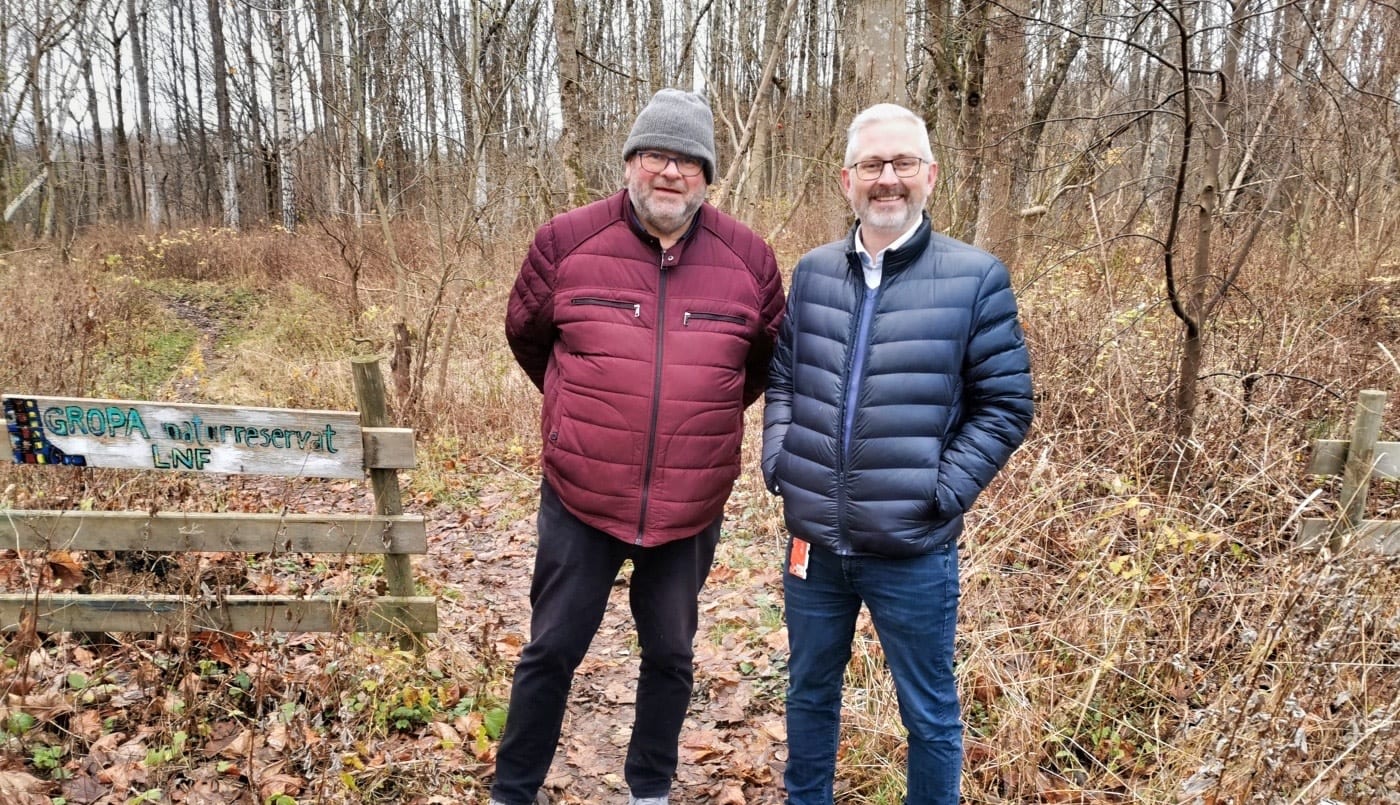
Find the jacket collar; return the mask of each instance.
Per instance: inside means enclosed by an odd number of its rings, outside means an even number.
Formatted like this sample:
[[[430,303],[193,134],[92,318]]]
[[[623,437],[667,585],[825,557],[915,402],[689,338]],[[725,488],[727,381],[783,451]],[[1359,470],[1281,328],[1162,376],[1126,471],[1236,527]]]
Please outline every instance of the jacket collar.
[[[907,241],[897,248],[885,252],[882,264],[882,273],[889,274],[901,270],[917,259],[925,250],[931,238],[931,219],[927,211],[924,211],[919,224]],[[859,227],[859,220],[848,231],[845,241],[848,265],[859,268],[861,263],[855,241]]]
[[[708,201],[703,202],[693,218],[690,225],[686,231],[669,250],[662,250],[659,239],[646,230],[639,218],[630,197],[629,191],[625,188],[619,192],[624,217],[635,235],[646,244],[668,256],[666,267],[671,267],[678,264],[686,247],[700,228],[702,218],[708,215],[711,207]]]

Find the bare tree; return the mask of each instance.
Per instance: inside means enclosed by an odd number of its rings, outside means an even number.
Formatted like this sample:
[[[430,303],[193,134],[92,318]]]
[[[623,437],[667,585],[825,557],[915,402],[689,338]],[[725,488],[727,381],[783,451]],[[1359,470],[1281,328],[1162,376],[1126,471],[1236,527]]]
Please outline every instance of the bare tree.
[[[1183,141],[1193,138],[1185,198],[1199,202],[1212,102],[1238,3],[1208,2],[1164,7],[1121,0],[987,4],[961,0],[686,0],[680,3],[558,0],[315,0],[298,7],[280,0],[262,14],[208,0],[194,8],[132,0],[49,3],[49,11],[80,7],[106,40],[100,54],[75,46],[72,59],[43,62],[39,99],[32,98],[27,26],[40,12],[4,0],[0,97],[0,179],[7,208],[40,171],[38,135],[46,137],[53,174],[30,191],[35,199],[67,187],[69,198],[128,221],[136,204],[163,227],[202,218],[217,198],[228,226],[304,209],[406,221],[441,220],[444,243],[483,238],[594,196],[619,180],[618,150],[641,103],[661,83],[705,89],[715,109],[721,170],[713,198],[749,219],[844,215],[829,177],[842,126],[859,105],[890,98],[920,109],[929,121],[943,180],[933,202],[941,228],[988,246],[1009,261],[1045,248],[1086,215],[1098,241],[1165,231]],[[1197,243],[1210,242],[1216,257],[1275,184],[1292,259],[1302,265],[1317,221],[1341,222],[1355,252],[1377,261],[1395,227],[1393,178],[1400,155],[1392,137],[1400,37],[1391,12],[1373,0],[1335,0],[1250,7],[1225,108],[1211,237],[1178,236],[1177,269],[1197,261]],[[60,131],[80,131],[83,159],[70,165]],[[1171,46],[1183,27],[1191,61],[1180,65]],[[1193,129],[1181,125],[1185,93],[1194,99]],[[218,135],[205,131],[204,102],[218,114]],[[55,124],[56,114],[81,117],[77,127]],[[89,215],[75,203],[66,219]],[[33,124],[36,99],[46,119]]]
[[[165,224],[165,207],[162,186],[164,180],[160,149],[153,119],[149,72],[149,61],[143,34],[146,16],[146,9],[143,3],[138,12],[137,0],[127,0],[126,6],[133,62],[137,84],[139,121],[138,142],[138,154],[145,200],[145,219],[148,230],[155,231]]]
[[[345,179],[348,172],[345,162],[346,146],[343,134],[348,128],[344,119],[344,85],[339,5],[328,0],[313,0],[312,5],[319,62],[319,73],[318,77],[321,138],[325,179],[321,208],[338,211],[343,208]]]
[[[1222,179],[1230,145],[1227,134],[1235,112],[1231,94],[1240,89],[1240,53],[1252,18],[1245,3],[1234,4],[1224,27],[1220,61],[1204,86],[1197,83],[1198,70],[1192,68],[1204,54],[1192,52],[1193,37],[1202,37],[1215,21],[1199,20],[1199,30],[1190,24],[1191,16],[1182,4],[1170,10],[1177,34],[1176,62],[1183,91],[1180,96],[1182,127],[1172,210],[1161,250],[1168,302],[1182,327],[1180,355],[1170,416],[1176,443],[1162,471],[1166,480],[1179,479],[1195,455],[1193,437],[1197,412],[1199,380],[1205,356],[1205,335],[1215,314],[1235,284],[1264,218],[1258,215],[1228,261],[1226,271],[1218,274],[1215,236],[1221,214]],[[1190,220],[1182,222],[1183,202],[1193,184],[1195,188]],[[1193,242],[1182,243],[1183,226],[1193,238]],[[1272,189],[1263,208],[1272,206]],[[1190,256],[1179,262],[1178,253]],[[1192,153],[1199,146],[1199,159]]]
[[[1025,20],[1029,12],[1030,0],[1007,0],[1002,4],[988,6],[985,87],[981,139],[982,172],[974,243],[1013,264],[1016,260],[1018,226],[1017,205],[1013,195],[1015,173],[1024,160],[1020,124],[1023,117],[1026,53]]]
[[[948,211],[945,228],[957,237],[972,240],[977,217],[982,165],[981,145],[986,49],[987,17],[992,7],[986,4],[976,4],[966,10],[959,7],[958,0],[927,0],[925,42],[928,76],[923,83],[929,95],[924,102],[935,133],[935,154],[941,165],[942,184],[950,189],[946,202]]]
[[[273,88],[274,92],[279,195],[282,227],[289,232],[294,232],[296,227],[296,205],[293,154],[294,133],[293,129],[290,68],[287,60],[288,14],[286,0],[271,0],[268,28],[273,64]]]
[[[125,106],[123,89],[125,76],[123,67],[124,41],[130,28],[118,27],[122,14],[119,6],[114,6],[108,18],[108,44],[111,50],[114,80],[109,84],[112,97],[113,131],[114,194],[118,218],[122,221],[133,221],[136,214],[133,181],[134,169],[131,158],[131,148],[125,120]]]
[[[207,0],[212,50],[220,161],[222,178],[221,197],[223,225],[234,230],[239,230],[241,223],[236,146],[233,131],[228,80],[229,65],[227,55],[223,22],[221,14],[221,0]]]
[[[649,0],[644,35],[647,74],[650,92],[654,93],[665,86],[665,32],[663,0]]]
[[[904,46],[907,36],[905,20],[905,4],[903,0],[867,0],[856,5],[852,10],[850,34],[845,43],[848,55],[845,62],[850,82],[842,91],[856,108],[862,108],[876,102],[909,103],[906,86],[908,69]]]
[[[60,73],[52,68],[53,54],[73,31],[81,12],[81,5],[56,4],[52,6],[33,8],[27,31],[25,62],[30,110],[34,128],[34,151],[39,174],[43,177],[38,186],[42,192],[40,213],[36,221],[37,227],[45,237],[57,237],[63,257],[67,258],[71,228],[66,207],[65,176],[60,175],[56,152],[59,147],[59,135],[53,122],[48,104],[52,100],[56,106],[65,105],[72,91],[69,71]]]
[[[100,105],[94,71],[92,50],[86,44],[81,48],[80,65],[86,99],[86,109],[92,133],[92,159],[95,175],[93,202],[96,219],[100,221],[108,217],[111,179],[106,153],[106,147],[100,112]],[[96,39],[94,21],[89,15],[81,22],[85,30],[82,36],[85,44]]]
[[[779,60],[782,55],[786,32],[799,0],[787,0],[786,5],[776,26],[769,33],[766,44],[767,50],[763,62],[763,72],[739,134],[734,156],[729,168],[714,194],[714,204],[722,206],[734,188],[735,181],[743,169],[755,136],[756,127],[765,109],[765,97],[772,84]]]
[[[582,160],[582,149],[580,141],[584,131],[585,85],[581,80],[577,34],[576,6],[574,0],[553,0],[555,38],[558,52],[558,81],[563,128],[559,137],[561,157],[565,171],[569,205],[575,206],[588,200],[588,184]]]

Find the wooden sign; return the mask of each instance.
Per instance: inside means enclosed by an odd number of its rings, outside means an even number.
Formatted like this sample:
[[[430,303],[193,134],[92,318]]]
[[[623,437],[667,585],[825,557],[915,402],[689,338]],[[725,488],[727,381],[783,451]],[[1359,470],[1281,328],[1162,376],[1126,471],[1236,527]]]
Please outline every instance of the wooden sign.
[[[4,395],[3,404],[15,464],[26,464],[250,474],[326,478],[364,478],[365,465],[364,438],[356,412],[323,411]]]

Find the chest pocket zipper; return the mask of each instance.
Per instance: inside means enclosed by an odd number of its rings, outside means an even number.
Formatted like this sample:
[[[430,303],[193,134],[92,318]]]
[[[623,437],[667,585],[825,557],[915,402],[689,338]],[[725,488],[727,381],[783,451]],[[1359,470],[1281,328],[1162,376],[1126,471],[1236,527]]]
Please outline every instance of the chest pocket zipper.
[[[634,318],[640,318],[641,304],[617,300],[593,297],[576,297],[571,300],[571,304],[580,305],[589,305],[600,306],[619,309],[626,309],[631,310]]]
[[[746,319],[741,316],[717,313],[705,312],[696,312],[686,311],[683,317],[683,326],[689,326],[692,318],[699,320],[717,321],[731,323],[742,326],[747,324]]]

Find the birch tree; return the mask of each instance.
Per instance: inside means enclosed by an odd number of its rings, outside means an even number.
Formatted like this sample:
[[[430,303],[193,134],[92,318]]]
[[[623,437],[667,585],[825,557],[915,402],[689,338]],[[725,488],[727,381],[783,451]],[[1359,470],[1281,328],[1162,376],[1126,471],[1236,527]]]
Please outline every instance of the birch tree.
[[[295,232],[296,226],[295,175],[293,161],[293,146],[295,135],[293,128],[290,67],[287,59],[288,22],[287,0],[271,0],[268,29],[273,65],[273,83],[275,110],[275,136],[277,153],[279,197],[282,227],[289,232]]]

